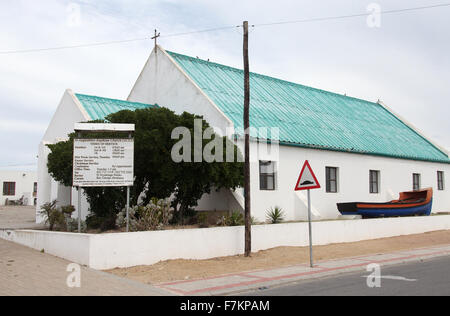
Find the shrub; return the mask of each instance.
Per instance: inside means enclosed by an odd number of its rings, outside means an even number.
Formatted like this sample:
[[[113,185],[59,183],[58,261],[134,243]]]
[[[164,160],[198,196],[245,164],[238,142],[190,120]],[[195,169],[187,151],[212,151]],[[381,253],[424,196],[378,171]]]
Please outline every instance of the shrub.
[[[61,206],[60,211],[63,215],[65,220],[66,225],[66,229],[64,229],[68,232],[73,232],[78,231],[78,219],[74,219],[73,220],[72,215],[75,211],[75,207],[72,205],[68,205],[64,206]],[[86,223],[82,221],[81,230],[83,231],[83,222],[84,224]],[[85,227],[84,231],[86,231]]]
[[[61,208],[61,212],[66,216],[70,218],[71,218],[72,215],[75,211],[75,207],[72,205],[65,205],[67,206],[62,206]]]
[[[41,210],[39,214],[45,218],[45,224],[49,224],[49,230],[52,231],[56,228],[59,230],[64,230],[66,227],[66,220],[64,215],[63,212],[58,209],[56,205],[57,201],[55,199],[53,202],[49,202],[44,204],[41,206]]]
[[[188,225],[197,223],[197,210],[196,212],[194,208],[188,208],[183,211],[179,210],[175,212],[175,210],[171,220],[170,223],[174,225]]]
[[[235,211],[230,215],[224,216],[220,218],[217,224],[220,226],[240,226],[244,225],[244,218],[243,214],[237,211]]]
[[[155,198],[152,198],[149,204],[145,206],[134,206],[129,209],[129,231],[140,231],[159,230],[164,228],[164,226],[168,225],[173,215],[173,211],[170,207],[170,202],[166,200],[159,200]],[[126,207],[118,215],[116,221],[116,225],[120,227],[126,227]]]
[[[226,216],[222,216],[217,220],[216,225],[221,226],[226,226],[225,224],[226,220]]]
[[[86,224],[89,229],[98,229],[101,231],[105,231],[116,228],[116,216],[112,216],[108,215],[102,217],[92,213],[87,216],[86,220]]]
[[[111,230],[116,228],[115,224],[118,211],[124,208],[126,204],[126,187],[91,187],[83,189],[89,205],[89,220],[87,218],[88,228],[99,229],[103,231]]]
[[[127,218],[126,220],[127,213],[126,208],[122,209],[117,215],[117,217],[115,222],[116,226],[122,228],[126,227],[127,223]],[[136,226],[136,220],[137,222],[136,214],[138,210],[139,206],[132,206],[134,207],[130,207],[128,212],[129,214],[129,225],[131,231],[133,229],[131,228]],[[92,218],[88,218],[88,226],[91,227],[98,223],[95,223]]]
[[[75,207],[71,205],[62,206],[58,208],[56,205],[57,201],[46,203],[41,206],[40,215],[45,218],[45,223],[49,225],[49,230],[51,231],[55,230],[71,232],[78,232],[78,219],[74,219],[71,217],[74,211],[75,211]],[[81,224],[81,230],[85,232],[87,229],[86,222],[82,221]]]
[[[209,227],[208,220],[208,214],[204,212],[202,213],[197,213],[196,217],[198,225],[201,227],[199,228],[204,228]]]
[[[285,214],[281,208],[277,206],[275,206],[266,212],[266,217],[268,222],[274,224],[280,223],[284,221],[285,215]]]
[[[67,232],[78,232],[78,219],[72,218],[71,218],[67,220]],[[81,232],[83,233],[87,232],[87,226],[85,221],[81,221]]]

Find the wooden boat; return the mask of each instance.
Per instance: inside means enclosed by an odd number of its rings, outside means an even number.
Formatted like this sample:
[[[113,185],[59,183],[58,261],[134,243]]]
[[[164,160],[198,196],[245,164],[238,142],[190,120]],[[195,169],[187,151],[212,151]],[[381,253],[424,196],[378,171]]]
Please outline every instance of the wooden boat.
[[[413,216],[417,215],[428,216],[431,214],[433,195],[432,187],[427,189],[405,192],[401,192],[398,200],[394,200],[386,203],[355,202],[349,203],[338,203],[337,205],[339,212],[343,215],[360,215],[364,218],[385,217]]]

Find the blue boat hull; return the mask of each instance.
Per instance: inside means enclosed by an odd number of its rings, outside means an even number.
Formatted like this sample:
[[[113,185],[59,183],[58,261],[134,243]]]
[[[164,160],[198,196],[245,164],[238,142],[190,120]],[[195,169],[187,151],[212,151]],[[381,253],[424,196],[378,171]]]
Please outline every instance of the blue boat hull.
[[[431,214],[432,206],[432,200],[428,203],[420,206],[405,208],[379,208],[381,209],[373,208],[358,208],[356,212],[347,212],[343,215],[360,215],[364,217],[373,217],[371,218],[380,217],[389,217],[412,216],[428,216]]]

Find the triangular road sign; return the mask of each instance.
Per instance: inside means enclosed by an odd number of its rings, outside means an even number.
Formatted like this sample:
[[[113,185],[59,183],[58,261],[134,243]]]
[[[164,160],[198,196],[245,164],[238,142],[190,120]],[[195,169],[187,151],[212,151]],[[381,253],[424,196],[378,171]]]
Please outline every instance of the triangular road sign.
[[[306,160],[304,165],[302,169],[298,180],[295,189],[295,191],[314,189],[317,189],[321,187],[316,177],[309,164],[308,160]]]

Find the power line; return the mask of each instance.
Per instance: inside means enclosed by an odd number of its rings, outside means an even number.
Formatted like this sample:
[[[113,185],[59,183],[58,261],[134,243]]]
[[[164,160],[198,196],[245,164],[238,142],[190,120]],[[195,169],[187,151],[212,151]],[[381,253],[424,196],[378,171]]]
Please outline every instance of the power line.
[[[132,39],[101,42],[84,44],[64,46],[32,49],[0,51],[0,55],[6,55],[28,53],[51,51],[60,50],[89,47],[102,46],[134,42],[150,40],[151,36],[148,37]],[[254,27],[270,26],[279,25],[313,22],[336,20],[368,16],[371,13],[365,12],[359,14],[336,16],[322,17],[298,20],[274,22],[270,23],[265,23],[250,25]],[[201,33],[221,31],[224,30],[234,29],[243,26],[241,25],[234,25],[232,26],[226,26],[206,29],[165,35],[159,36],[162,38],[167,38]],[[449,7],[450,3],[444,3],[446,4],[441,4],[393,10],[381,11],[380,14],[390,14],[415,11],[444,7]]]
[[[370,14],[366,12],[362,13],[350,15],[334,16],[314,18],[298,20],[286,21],[277,22],[269,23],[255,24],[251,26],[253,27],[268,26],[288,24],[304,23],[311,22],[315,22],[335,20],[351,18],[360,17],[365,17]],[[429,9],[441,7],[449,7],[450,3],[445,3],[447,4],[442,4],[426,6],[410,8],[401,9],[393,10],[382,11],[379,13],[383,15],[390,14],[406,12],[416,11]]]
[[[214,28],[196,31],[187,32],[181,33],[177,33],[165,35],[161,35],[162,38],[166,38],[171,37],[181,36],[199,33],[203,33],[210,32],[226,30],[238,28],[243,26],[241,25],[237,25],[235,26],[227,26]]]
[[[115,44],[142,41],[150,39],[151,38],[148,37],[144,38],[132,39],[126,40],[122,40],[103,42],[92,43],[86,44],[74,45],[66,46],[54,47],[44,48],[34,49],[18,50],[6,51],[0,52],[0,55],[17,54],[26,53],[39,52],[50,51],[61,50],[77,48],[89,47],[100,46]]]
[[[42,48],[34,49],[16,50],[6,51],[0,52],[0,55],[18,54],[25,53],[40,52],[60,50],[89,47],[102,46],[117,44],[134,42],[150,40],[152,38],[150,37],[139,38],[126,40],[121,40],[102,42],[74,45],[56,47]],[[192,34],[201,33],[212,32],[230,29],[235,28],[240,26],[225,26],[223,27],[219,27],[188,32],[168,34],[169,35],[162,35],[159,37],[164,38],[188,35]]]
[[[33,166],[37,164],[38,163],[25,163],[21,164],[12,164],[4,165],[0,165],[0,168],[17,167],[26,166]]]

